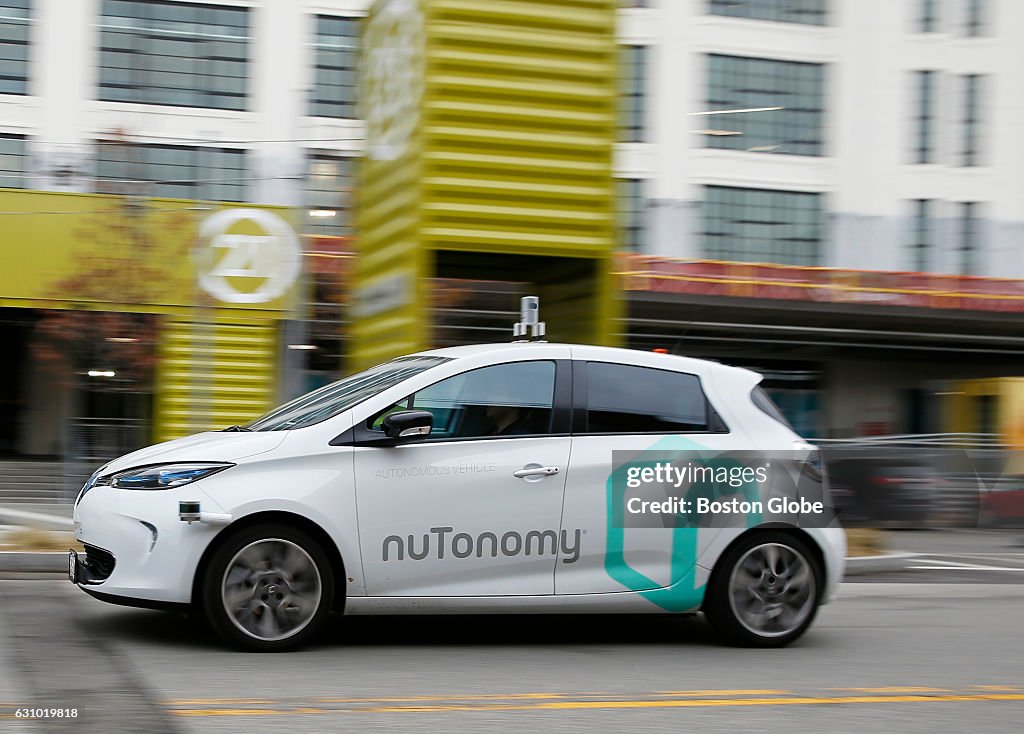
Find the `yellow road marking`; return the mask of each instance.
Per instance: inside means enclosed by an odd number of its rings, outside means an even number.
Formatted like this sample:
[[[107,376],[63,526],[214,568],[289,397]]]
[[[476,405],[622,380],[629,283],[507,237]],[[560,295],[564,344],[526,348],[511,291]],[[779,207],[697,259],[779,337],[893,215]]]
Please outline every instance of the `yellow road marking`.
[[[607,701],[573,701],[540,703],[529,705],[488,705],[480,706],[460,705],[425,707],[380,707],[360,710],[377,713],[470,711],[555,710],[586,709],[621,709],[760,706],[840,704],[953,702],[992,701],[1024,701],[1024,694],[993,694],[968,694],[937,696],[911,695],[895,696],[802,697],[783,697],[736,699],[643,700]]]
[[[979,690],[1000,691],[1019,691],[1024,690],[1020,687],[993,685],[975,685],[970,688]]]
[[[764,696],[791,695],[794,691],[786,690],[764,689],[742,689],[726,690],[708,689],[704,690],[657,691],[654,695],[665,696],[742,696],[746,695],[755,696]]]
[[[264,699],[206,698],[208,699],[188,699],[164,701],[163,704],[173,706],[197,706],[221,704],[246,705],[272,705],[280,702],[276,700]]]
[[[864,693],[951,693],[952,689],[944,688],[918,687],[909,686],[911,687],[861,687],[839,688],[829,688],[825,690],[840,691],[850,691]]]
[[[746,698],[668,699],[659,700],[541,701],[533,703],[424,705],[363,707],[340,709],[295,708],[291,709],[185,709],[171,710],[172,714],[180,716],[255,716],[336,713],[425,713],[487,711],[546,711],[615,709],[785,706],[786,705],[825,705],[960,702],[995,702],[1024,701],[1024,693],[992,693],[923,695],[918,694],[841,696],[830,697],[808,696]]]
[[[211,716],[255,716],[278,715],[292,715],[293,711],[289,709],[240,709],[173,709],[169,712],[178,716],[202,717]],[[320,713],[327,713],[323,710],[319,710]]]
[[[478,694],[456,695],[426,695],[403,697],[364,698],[316,698],[319,703],[361,703],[394,702],[484,700],[551,699],[558,699],[573,696],[610,696],[616,694],[606,693],[520,693],[516,694]]]

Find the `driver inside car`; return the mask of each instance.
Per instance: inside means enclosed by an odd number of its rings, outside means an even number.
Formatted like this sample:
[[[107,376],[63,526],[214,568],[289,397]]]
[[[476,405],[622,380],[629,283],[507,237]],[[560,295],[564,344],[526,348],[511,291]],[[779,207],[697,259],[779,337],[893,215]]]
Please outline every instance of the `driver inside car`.
[[[485,414],[489,424],[488,429],[483,435],[499,436],[532,434],[539,432],[535,425],[536,421],[532,420],[532,411],[518,406],[498,405],[488,405],[485,409]]]

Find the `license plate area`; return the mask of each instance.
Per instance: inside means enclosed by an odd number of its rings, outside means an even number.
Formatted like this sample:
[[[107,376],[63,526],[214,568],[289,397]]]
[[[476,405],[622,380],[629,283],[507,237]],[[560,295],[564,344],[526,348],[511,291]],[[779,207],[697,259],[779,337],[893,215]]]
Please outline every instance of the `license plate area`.
[[[69,550],[68,565],[68,576],[71,583],[77,584],[79,576],[79,560],[77,552],[73,550]]]

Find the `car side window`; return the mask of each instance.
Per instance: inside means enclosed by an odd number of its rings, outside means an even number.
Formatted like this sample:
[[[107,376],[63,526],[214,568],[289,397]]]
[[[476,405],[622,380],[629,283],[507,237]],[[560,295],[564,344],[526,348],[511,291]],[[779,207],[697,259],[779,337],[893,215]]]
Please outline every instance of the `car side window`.
[[[371,428],[379,430],[384,417],[389,413],[408,409],[430,411],[435,418],[431,438],[463,439],[504,436],[546,435],[551,432],[555,378],[555,363],[551,361],[531,361],[502,364],[469,371],[438,382],[400,401],[376,416],[371,422]]]
[[[694,375],[652,368],[589,361],[586,365],[586,433],[659,433],[704,432],[709,430],[709,415],[708,404],[698,377]]]

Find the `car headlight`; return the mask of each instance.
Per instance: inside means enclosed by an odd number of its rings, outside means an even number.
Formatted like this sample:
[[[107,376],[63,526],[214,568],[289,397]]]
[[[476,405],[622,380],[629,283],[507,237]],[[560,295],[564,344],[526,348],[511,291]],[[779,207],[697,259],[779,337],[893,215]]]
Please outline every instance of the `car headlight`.
[[[114,473],[110,478],[110,486],[126,489],[156,490],[167,489],[187,485],[235,465],[230,463],[212,462],[199,462],[197,463],[180,463],[156,465],[136,468]]]

